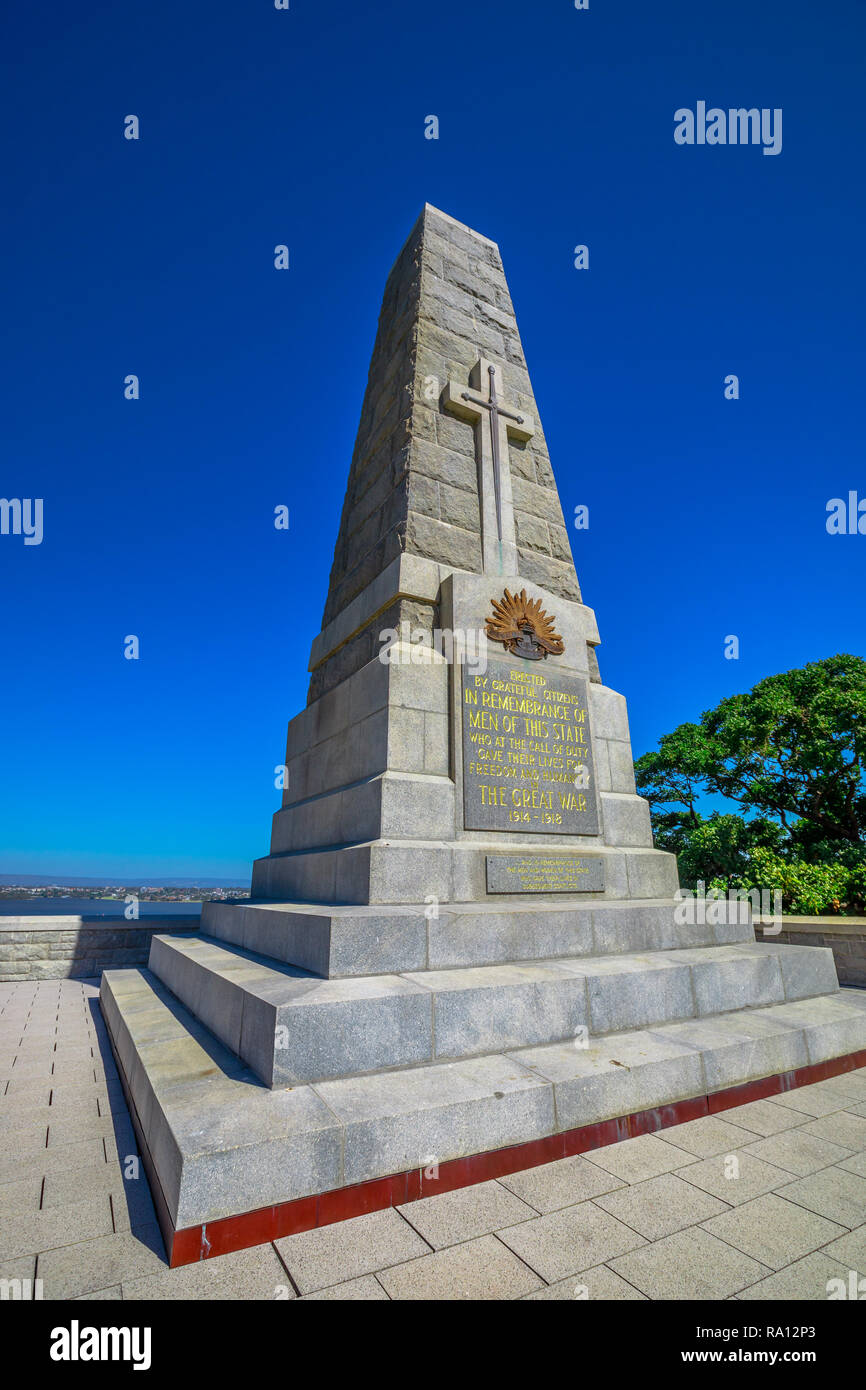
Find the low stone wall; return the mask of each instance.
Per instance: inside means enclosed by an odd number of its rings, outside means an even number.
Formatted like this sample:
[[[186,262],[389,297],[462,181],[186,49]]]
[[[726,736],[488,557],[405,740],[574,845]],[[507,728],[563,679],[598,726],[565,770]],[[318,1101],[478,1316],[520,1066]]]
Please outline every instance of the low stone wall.
[[[809,917],[787,916],[782,918],[782,932],[766,938],[760,930],[756,930],[756,939],[777,941],[789,944],[827,947],[832,949],[840,985],[866,987],[866,917]]]
[[[197,932],[200,924],[199,915],[141,917],[136,922],[120,918],[92,918],[68,915],[0,917],[0,981],[14,981],[98,977],[104,969],[146,964],[153,933],[188,934]]]

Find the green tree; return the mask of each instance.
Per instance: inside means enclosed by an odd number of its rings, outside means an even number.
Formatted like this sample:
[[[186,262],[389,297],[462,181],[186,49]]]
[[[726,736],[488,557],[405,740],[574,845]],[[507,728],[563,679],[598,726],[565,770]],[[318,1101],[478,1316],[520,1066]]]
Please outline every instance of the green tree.
[[[780,827],[770,820],[759,818],[749,821],[738,815],[715,812],[686,829],[681,847],[676,850],[681,880],[684,886],[694,888],[699,880],[722,887],[725,891],[743,884],[749,876],[752,855],[756,848],[777,850],[783,837]],[[670,845],[658,844],[660,848],[674,848]]]
[[[676,822],[697,827],[702,818],[696,809],[696,803],[704,792],[707,773],[705,739],[700,726],[692,723],[684,723],[671,733],[661,736],[658,750],[647,752],[634,763],[639,793],[647,799],[653,812],[662,815],[661,807],[677,807],[668,816],[668,823],[672,828]]]
[[[715,709],[702,713],[699,724],[685,723],[661,739],[658,751],[645,754],[635,763],[639,790],[649,801],[662,838],[687,837],[704,823],[695,806],[701,796],[714,793],[739,804],[748,816],[777,821],[786,836],[788,852],[818,862],[840,854],[858,861],[866,845],[866,662],[857,656],[842,654],[764,679],[748,692],[723,699]]]
[[[838,913],[845,903],[850,911],[858,911],[862,904],[862,867],[853,871],[843,863],[813,863],[785,860],[774,854],[771,849],[758,846],[751,851],[748,865],[738,885],[746,889],[757,888],[762,891],[777,891],[781,894],[783,911],[807,916]]]

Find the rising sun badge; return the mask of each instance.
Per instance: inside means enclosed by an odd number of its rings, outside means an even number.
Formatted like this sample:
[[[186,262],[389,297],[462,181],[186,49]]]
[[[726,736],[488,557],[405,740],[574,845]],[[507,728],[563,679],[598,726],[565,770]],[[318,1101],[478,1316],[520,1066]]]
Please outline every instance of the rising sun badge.
[[[517,595],[512,595],[506,588],[503,598],[492,602],[494,614],[486,619],[486,634],[489,640],[501,643],[514,655],[525,659],[534,660],[546,659],[550,655],[561,655],[564,651],[564,642],[553,626],[554,620],[543,610],[540,600],[529,600],[524,589]]]

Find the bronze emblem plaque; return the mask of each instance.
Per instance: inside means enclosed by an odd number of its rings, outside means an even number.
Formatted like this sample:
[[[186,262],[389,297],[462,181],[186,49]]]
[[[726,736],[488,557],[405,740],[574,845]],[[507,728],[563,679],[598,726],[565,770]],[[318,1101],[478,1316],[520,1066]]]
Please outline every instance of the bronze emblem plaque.
[[[550,668],[525,670],[522,663],[490,660],[483,676],[471,673],[464,664],[461,673],[464,827],[528,833],[598,835],[598,813],[587,704],[587,681]]]
[[[549,655],[560,655],[564,653],[564,642],[554,627],[554,619],[542,608],[541,601],[528,599],[525,589],[513,596],[506,587],[502,599],[492,601],[493,613],[486,621],[486,634],[489,640],[501,643],[516,656],[530,660],[546,660]]]

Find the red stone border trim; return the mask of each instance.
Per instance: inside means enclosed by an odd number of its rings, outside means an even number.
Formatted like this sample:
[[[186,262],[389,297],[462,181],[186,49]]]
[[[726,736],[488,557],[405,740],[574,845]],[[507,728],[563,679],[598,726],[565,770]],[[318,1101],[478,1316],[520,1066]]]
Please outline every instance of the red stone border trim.
[[[415,1169],[179,1230],[174,1229],[119,1062],[118,1066],[150,1183],[170,1267],[177,1267],[268,1242],[286,1236],[496,1178],[686,1122],[813,1083],[866,1066],[866,1049],[708,1094],[565,1131],[525,1143],[441,1163],[436,1178],[426,1178],[424,1169]]]

